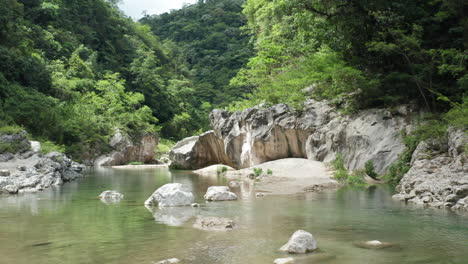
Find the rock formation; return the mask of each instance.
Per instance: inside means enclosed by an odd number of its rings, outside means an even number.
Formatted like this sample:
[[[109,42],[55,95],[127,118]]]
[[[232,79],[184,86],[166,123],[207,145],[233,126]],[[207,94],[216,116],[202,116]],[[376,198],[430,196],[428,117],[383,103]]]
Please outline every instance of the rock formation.
[[[411,115],[414,111],[408,106],[403,106],[392,112],[382,109],[371,109],[351,115],[342,115],[326,101],[321,102],[309,100],[302,111],[298,111],[287,105],[281,104],[266,108],[248,108],[241,112],[232,113],[222,110],[214,110],[210,115],[211,124],[214,130],[197,137],[187,138],[177,144],[171,152],[171,158],[174,167],[189,169],[196,169],[215,164],[224,164],[237,168],[246,168],[269,161],[291,157],[309,159],[328,162],[334,159],[337,153],[342,153],[348,170],[363,168],[366,161],[373,160],[377,173],[383,173],[390,164],[396,160],[398,156],[404,149],[404,145],[401,139],[401,132],[410,129]]]
[[[159,141],[158,137],[152,134],[146,134],[139,136],[131,137],[117,129],[109,144],[113,150],[109,153],[100,156],[93,161],[95,162],[90,161],[86,162],[96,165],[94,166],[107,166],[124,165],[133,162],[154,163],[154,151]]]
[[[208,131],[199,136],[195,136],[183,139],[174,146],[170,152],[169,157],[172,162],[170,167],[178,169],[197,169],[216,164],[222,164],[232,166],[232,162],[228,156],[224,151],[224,143],[222,139],[217,137],[213,131]]]
[[[0,193],[7,193],[12,194],[26,192],[34,192],[42,190],[55,185],[61,185],[63,182],[72,180],[82,176],[83,165],[74,162],[64,154],[56,152],[52,152],[45,155],[40,154],[40,143],[29,141],[27,132],[23,131],[16,134],[6,134],[0,135],[0,145],[5,147],[0,150]]]
[[[412,156],[411,164],[411,168],[404,176],[397,187],[398,194],[394,195],[394,198],[400,200],[422,205],[428,205],[438,207],[446,207],[454,209],[459,209],[468,212],[468,157],[466,149],[468,145],[468,137],[464,131],[450,128],[445,139],[439,140],[432,140],[420,142]]]

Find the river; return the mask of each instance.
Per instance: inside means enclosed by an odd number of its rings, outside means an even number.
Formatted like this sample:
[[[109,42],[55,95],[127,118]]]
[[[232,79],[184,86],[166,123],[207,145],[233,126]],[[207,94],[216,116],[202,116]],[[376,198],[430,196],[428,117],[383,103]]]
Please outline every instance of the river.
[[[468,218],[449,211],[406,205],[391,199],[392,190],[384,185],[361,190],[346,188],[318,193],[309,193],[301,195],[256,198],[253,194],[239,193],[241,200],[230,202],[215,202],[204,204],[203,195],[210,185],[227,185],[226,179],[217,177],[199,177],[191,173],[182,171],[170,171],[164,168],[150,169],[119,169],[101,168],[87,170],[85,178],[37,193],[6,196],[0,196],[0,263],[29,264],[80,263],[133,264],[144,264],[175,257],[183,259],[184,263],[207,264],[273,263],[273,259],[289,256],[277,251],[297,229],[303,229],[312,233],[317,241],[319,249],[313,253],[297,257],[296,263],[360,264],[365,263],[381,264],[388,263],[468,263]],[[194,191],[196,202],[203,204],[198,208],[179,208],[157,211],[156,218],[142,205],[156,188],[170,182],[178,182],[190,185]],[[195,215],[230,217],[237,223],[240,228],[225,232],[211,232],[194,229],[192,225]],[[126,196],[120,204],[105,204],[97,198],[101,192],[108,189],[117,190]],[[357,247],[357,242],[377,240],[395,244],[389,248],[376,250]]]

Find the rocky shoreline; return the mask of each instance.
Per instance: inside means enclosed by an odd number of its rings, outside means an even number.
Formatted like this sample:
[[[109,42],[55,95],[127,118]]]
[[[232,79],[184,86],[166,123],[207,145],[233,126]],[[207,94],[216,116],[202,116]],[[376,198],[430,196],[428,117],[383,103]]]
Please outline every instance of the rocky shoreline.
[[[413,154],[411,162],[411,168],[402,179],[397,187],[398,194],[393,196],[395,199],[411,203],[442,208],[448,208],[468,213],[468,156],[466,151],[466,147],[468,143],[468,138],[464,131],[451,128],[447,132],[447,137],[441,140],[424,141],[420,142]]]
[[[187,138],[176,144],[170,153],[171,168],[198,169],[216,164],[223,164],[230,168],[226,175],[231,176],[269,161],[291,158],[297,158],[329,163],[334,160],[339,152],[343,157],[345,167],[349,170],[363,169],[366,161],[372,161],[376,172],[381,176],[406,148],[403,142],[402,133],[410,133],[414,128],[415,120],[421,113],[411,105],[403,105],[392,110],[384,109],[367,109],[351,115],[342,115],[327,101],[308,100],[303,110],[298,111],[285,104],[281,104],[266,108],[256,107],[233,113],[222,110],[213,110],[210,116],[211,125],[213,129],[199,136]],[[432,142],[421,142],[414,153],[410,165],[411,169],[406,173],[397,188],[398,193],[393,198],[412,203],[468,211],[468,166],[466,148],[468,140],[465,131],[450,128],[444,141]],[[301,185],[306,190],[307,186]]]
[[[30,192],[36,192],[54,186],[60,185],[67,181],[70,181],[82,177],[82,173],[84,166],[71,160],[64,153],[53,152],[43,155],[39,152],[40,148],[40,142],[28,141],[26,132],[12,135],[0,135],[0,143],[15,145],[18,153],[12,153],[8,152],[0,153],[0,193],[11,194]]]

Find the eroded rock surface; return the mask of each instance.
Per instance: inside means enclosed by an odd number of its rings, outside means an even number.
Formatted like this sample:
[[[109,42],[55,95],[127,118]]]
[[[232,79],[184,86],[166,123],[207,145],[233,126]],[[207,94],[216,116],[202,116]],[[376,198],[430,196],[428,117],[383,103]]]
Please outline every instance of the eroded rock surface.
[[[194,201],[194,197],[189,187],[186,185],[178,183],[170,183],[164,185],[156,190],[145,202],[145,205],[150,206],[168,207],[175,206],[190,206]]]
[[[397,187],[398,194],[394,195],[395,199],[417,204],[439,207],[447,207],[456,210],[460,210],[468,212],[468,156],[465,148],[468,143],[468,136],[461,130],[450,128],[446,138],[441,140],[433,140],[420,143],[413,154],[411,162],[411,168],[404,176]]]
[[[155,163],[154,156],[154,150],[159,142],[158,136],[151,134],[147,134],[131,137],[117,129],[109,144],[113,150],[109,153],[100,156],[95,159],[94,162],[88,160],[88,163],[94,163],[95,166],[107,166],[124,165],[132,162]]]
[[[178,142],[172,149],[170,152],[169,157],[172,162],[170,167],[180,169],[197,169],[206,167],[210,165],[219,164],[224,164],[228,166],[232,166],[232,163],[228,156],[224,150],[224,144],[223,140],[217,137],[213,131],[208,131],[199,136],[190,137]]]
[[[26,192],[34,192],[42,190],[54,185],[60,185],[64,182],[73,180],[82,176],[83,165],[74,162],[64,154],[56,152],[52,152],[44,156],[38,153],[34,153],[31,157],[25,158],[21,158],[21,154],[17,154],[16,157],[6,162],[0,163],[0,169],[8,168],[9,175],[4,177],[0,177],[0,193],[8,193],[12,194]]]
[[[382,109],[371,109],[349,116],[340,114],[337,110],[325,101],[320,102],[309,99],[302,111],[297,111],[288,105],[280,104],[265,108],[248,108],[241,112],[230,113],[224,110],[213,110],[210,116],[211,125],[214,130],[206,133],[199,137],[187,138],[177,144],[171,153],[174,166],[187,169],[196,169],[215,164],[225,164],[238,169],[251,167],[269,161],[287,158],[306,158],[314,160],[328,162],[333,160],[337,153],[342,153],[348,170],[361,169],[368,160],[373,160],[377,173],[383,173],[390,164],[394,162],[405,147],[401,139],[401,132],[410,129],[411,116],[414,111],[408,106],[403,106],[393,112]]]

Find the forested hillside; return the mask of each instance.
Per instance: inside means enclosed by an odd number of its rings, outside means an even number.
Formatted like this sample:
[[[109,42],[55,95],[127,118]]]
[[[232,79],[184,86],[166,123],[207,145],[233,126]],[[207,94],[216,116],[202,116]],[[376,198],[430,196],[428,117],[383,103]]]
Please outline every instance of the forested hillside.
[[[195,109],[206,110],[203,114],[205,119],[213,107],[222,108],[237,100],[245,94],[251,91],[252,86],[244,85],[231,85],[230,80],[236,75],[240,68],[244,67],[253,53],[252,45],[249,44],[250,36],[243,28],[246,24],[246,17],[242,13],[242,5],[245,0],[211,0],[209,1],[202,1],[165,14],[148,16],[143,17],[140,22],[150,26],[153,33],[162,39],[166,45],[173,47],[177,52],[178,56],[172,57],[178,65],[186,65],[193,81],[194,97],[190,103]],[[191,120],[198,115],[193,109],[182,114],[187,120]]]
[[[412,102],[434,115],[430,118],[437,120],[437,133],[444,130],[447,123],[466,127],[468,77],[467,70],[468,23],[466,2],[457,0],[411,1],[395,0],[390,1],[338,0],[327,1],[305,0],[272,1],[262,0],[207,0],[159,15],[146,16],[136,23],[126,16],[117,8],[117,1],[93,0],[0,0],[0,126],[17,125],[26,128],[37,139],[65,146],[65,151],[74,154],[89,150],[105,151],[109,139],[117,128],[130,133],[158,132],[164,137],[176,140],[208,130],[207,114],[214,108],[241,109],[261,104],[288,103],[300,110],[306,98],[329,99],[346,114],[368,107],[389,107]]]
[[[2,0],[0,7],[0,105],[0,115],[3,125],[15,124],[22,126],[31,132],[35,137],[44,141],[49,140],[67,147],[66,152],[77,153],[90,149],[99,152],[106,144],[116,128],[132,133],[156,132],[160,127],[173,121],[175,115],[183,110],[183,101],[191,95],[190,80],[185,77],[190,74],[180,69],[181,65],[170,59],[172,50],[164,46],[150,31],[148,27],[134,22],[121,13],[114,2],[101,0],[26,1],[20,0]]]
[[[406,102],[415,101],[429,111],[445,111],[456,103],[460,103],[468,88],[467,60],[468,32],[467,5],[465,1],[451,0],[421,1],[363,1],[359,0],[341,1],[292,0],[287,1],[247,0],[243,12],[248,18],[248,31],[255,36],[255,49],[257,53],[233,81],[233,83],[259,87],[243,104],[238,104],[238,108],[254,105],[264,101],[268,103],[288,102],[299,106],[304,100],[303,88],[312,85],[313,95],[318,98],[334,99],[338,105],[345,103],[350,110],[355,110],[360,108],[389,106]]]

